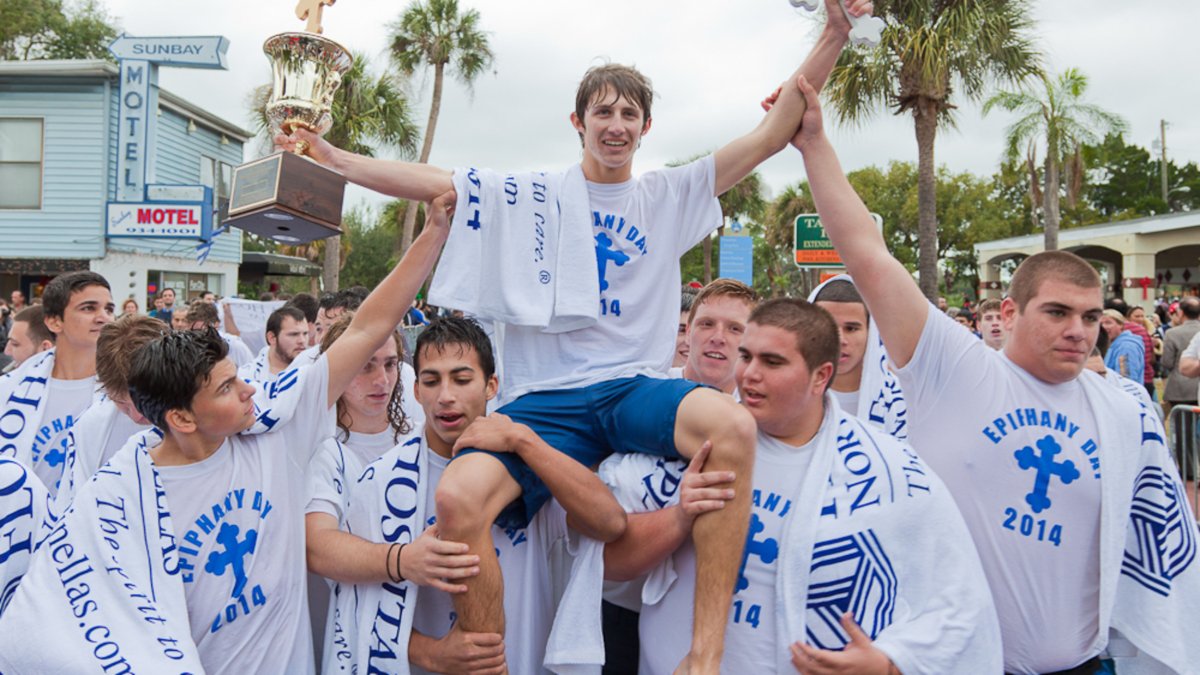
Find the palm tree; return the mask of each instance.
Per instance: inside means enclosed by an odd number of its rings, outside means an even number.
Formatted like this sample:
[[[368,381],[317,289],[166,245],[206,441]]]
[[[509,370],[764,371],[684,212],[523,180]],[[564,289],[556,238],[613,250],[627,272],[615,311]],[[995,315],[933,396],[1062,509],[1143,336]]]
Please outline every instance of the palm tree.
[[[408,7],[397,21],[390,26],[390,50],[393,63],[399,71],[410,76],[421,66],[432,66],[434,70],[434,81],[431,105],[422,147],[418,162],[426,163],[430,155],[443,93],[445,70],[449,64],[457,79],[469,88],[477,77],[491,66],[493,57],[487,34],[479,28],[480,16],[477,10],[460,11],[457,0],[419,0]],[[417,204],[410,202],[404,212],[404,220],[397,253],[406,250],[412,242],[417,213]]]
[[[1038,73],[1040,58],[1029,36],[1031,10],[1027,0],[877,0],[874,13],[887,23],[878,46],[845,49],[827,84],[830,100],[840,122],[862,122],[884,105],[897,115],[908,113],[913,117],[918,151],[919,257],[920,288],[929,299],[937,297],[937,233],[934,147],[938,128],[954,128],[955,91],[968,100],[979,100],[990,85],[997,81],[1016,83]]]
[[[1024,148],[1031,184],[1037,186],[1036,157],[1038,140],[1043,138],[1046,145],[1043,165],[1042,212],[1046,250],[1058,249],[1060,181],[1064,169],[1069,170],[1068,205],[1073,205],[1083,171],[1081,146],[1085,144],[1097,145],[1105,133],[1121,133],[1127,126],[1120,117],[1082,99],[1088,85],[1087,76],[1071,67],[1052,80],[1047,74],[1040,77],[1045,93],[1036,93],[1023,89],[1013,92],[1000,92],[988,99],[982,109],[985,115],[997,106],[1020,117],[1007,128],[1007,158],[1016,161]]]
[[[403,157],[413,157],[419,132],[413,122],[409,105],[400,85],[388,73],[376,78],[371,76],[367,57],[354,53],[351,68],[344,74],[332,104],[333,124],[324,137],[336,146],[361,155],[372,156],[380,146],[395,148]],[[283,247],[288,253],[313,260],[323,259],[323,280],[325,291],[337,290],[339,272],[350,252],[348,241],[336,236],[296,247]],[[263,132],[269,125],[265,111],[272,87],[264,84],[255,90],[252,97],[252,106],[258,131]]]

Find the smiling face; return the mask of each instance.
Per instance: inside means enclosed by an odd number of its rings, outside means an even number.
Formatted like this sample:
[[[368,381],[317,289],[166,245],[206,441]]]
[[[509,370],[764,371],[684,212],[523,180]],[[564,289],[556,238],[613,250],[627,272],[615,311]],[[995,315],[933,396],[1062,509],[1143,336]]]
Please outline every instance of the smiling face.
[[[1081,287],[1057,277],[1048,277],[1041,282],[1036,292],[1021,312],[1012,298],[1005,298],[1001,310],[1009,337],[1004,351],[1012,361],[1038,379],[1051,384],[1065,383],[1078,376],[1096,343],[1103,310],[1101,289]]]
[[[113,320],[115,308],[109,289],[98,285],[91,285],[79,289],[71,294],[62,317],[45,317],[46,326],[56,335],[56,346],[60,349],[94,350],[102,327]]]
[[[714,295],[704,300],[694,308],[694,316],[687,334],[688,356],[683,375],[688,379],[718,388],[727,393],[732,393],[736,385],[734,375],[738,352],[752,308],[743,298]]]
[[[857,391],[861,382],[863,360],[867,346],[868,326],[868,319],[865,305],[855,302],[833,302],[822,301],[815,303],[830,313],[839,329],[840,341],[840,351],[836,377],[832,386],[838,391],[850,392]]]
[[[780,327],[750,323],[741,344],[736,370],[736,380],[743,404],[749,411],[762,431],[793,445],[801,445],[811,437],[824,413],[823,400],[824,392],[833,372],[833,363],[823,363],[811,371],[799,349],[797,335]]]
[[[641,139],[650,129],[651,122],[637,104],[617,94],[610,88],[605,88],[591,99],[585,110],[583,119],[576,113],[571,113],[571,122],[582,138],[584,147],[583,170],[587,179],[596,182],[623,182],[632,176],[631,163]]]
[[[454,444],[470,423],[486,412],[487,402],[495,396],[498,386],[498,378],[485,376],[478,354],[471,346],[464,344],[450,344],[443,348],[428,346],[423,348],[418,360],[420,369],[418,373],[414,393],[426,416],[426,439],[432,449],[440,455],[449,458]]]
[[[400,362],[395,339],[389,339],[381,348],[376,351],[355,377],[340,399],[349,418],[349,428],[353,431],[365,433],[376,433],[386,430],[388,426],[388,408],[396,389]]]

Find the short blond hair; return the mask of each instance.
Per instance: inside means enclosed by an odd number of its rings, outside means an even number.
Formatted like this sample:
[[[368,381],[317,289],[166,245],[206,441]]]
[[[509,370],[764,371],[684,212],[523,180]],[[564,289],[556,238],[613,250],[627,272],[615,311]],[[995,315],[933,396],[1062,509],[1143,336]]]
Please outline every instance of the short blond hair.
[[[757,292],[751,287],[740,281],[727,278],[718,278],[703,287],[698,293],[692,303],[688,313],[687,326],[691,325],[700,306],[709,300],[716,297],[730,297],[741,300],[746,303],[751,311],[755,308],[759,300]]]

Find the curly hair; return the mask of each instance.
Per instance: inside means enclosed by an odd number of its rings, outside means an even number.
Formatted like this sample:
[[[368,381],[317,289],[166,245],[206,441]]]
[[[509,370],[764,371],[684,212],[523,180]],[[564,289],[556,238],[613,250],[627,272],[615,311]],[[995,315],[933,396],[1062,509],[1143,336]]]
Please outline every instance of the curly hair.
[[[393,441],[397,442],[402,435],[410,433],[413,429],[412,423],[402,407],[403,384],[399,372],[387,406],[387,419],[393,431]],[[340,316],[326,331],[322,338],[320,349],[321,353],[326,352],[334,342],[346,331],[354,316],[353,311],[347,311],[344,315]],[[340,396],[336,403],[336,423],[339,429],[338,440],[344,442],[348,440],[354,420]],[[399,331],[393,331],[392,336],[395,342],[399,359],[403,364],[404,352],[404,340]]]

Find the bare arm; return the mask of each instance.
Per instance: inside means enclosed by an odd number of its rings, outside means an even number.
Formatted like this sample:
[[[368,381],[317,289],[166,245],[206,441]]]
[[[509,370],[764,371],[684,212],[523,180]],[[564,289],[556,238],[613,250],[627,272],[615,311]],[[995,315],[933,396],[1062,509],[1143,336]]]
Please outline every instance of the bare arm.
[[[735,493],[731,487],[734,477],[733,472],[723,471],[703,472],[703,467],[711,449],[711,442],[706,442],[691,460],[680,482],[680,503],[650,512],[629,515],[626,531],[621,537],[604,547],[605,578],[614,581],[625,581],[637,578],[649,572],[686,541],[691,532],[695,518],[700,514],[723,508],[726,501],[733,499]]]
[[[337,148],[320,137],[305,129],[298,129],[290,136],[278,135],[274,140],[276,147],[290,152],[300,140],[308,143],[309,147],[305,154],[319,163],[340,172],[351,182],[392,197],[429,202],[453,188],[451,171],[427,164],[371,158],[359,155]]]
[[[335,517],[327,513],[313,512],[305,515],[306,541],[306,558],[309,571],[324,577],[346,583],[380,583],[389,581],[389,570],[395,573],[395,552],[389,554],[390,544],[374,543],[340,530]]]
[[[501,452],[516,452],[546,485],[552,495],[566,511],[568,524],[581,534],[603,542],[612,541],[622,535],[626,526],[626,514],[611,493],[595,473],[575,460],[550,446],[526,425],[516,423],[498,412],[475,419],[455,444],[455,450],[469,447]]]
[[[427,529],[413,542],[402,547],[386,543],[375,543],[339,529],[336,518],[328,513],[315,512],[306,514],[306,558],[309,571],[345,583],[384,583],[392,580],[398,572],[403,579],[451,593],[465,592],[466,586],[449,582],[473,576],[478,573],[479,556],[468,553],[466,544],[438,539],[436,526]]]
[[[222,329],[229,335],[240,336],[240,332],[235,321],[231,306],[229,303],[223,303],[223,315],[224,313]]]
[[[793,141],[803,154],[808,180],[821,221],[865,301],[878,328],[890,359],[898,367],[903,367],[911,360],[926,322],[929,304],[907,270],[891,255],[881,234],[862,201],[847,180],[832,146],[823,132],[821,114],[816,90],[806,82],[799,81],[808,105],[800,131]]]
[[[763,162],[784,148],[798,128],[806,107],[805,99],[797,89],[789,84],[802,74],[819,89],[827,79],[847,41],[850,25],[839,5],[840,0],[825,0],[828,21],[817,43],[801,65],[782,88],[775,106],[752,131],[717,150],[714,154],[716,176],[714,190],[715,196],[719,196],[731,188]],[[871,12],[872,6],[868,0],[854,0],[848,3],[848,11],[857,16]]]
[[[1186,377],[1200,377],[1200,359],[1184,356],[1186,357],[1181,358],[1179,365],[1179,372]]]
[[[450,215],[453,209],[455,194],[451,191],[441,195],[428,206],[425,227],[401,260],[364,301],[344,333],[326,352],[329,366],[328,405],[332,407],[363,366],[398,326],[433,267],[448,236]]]

